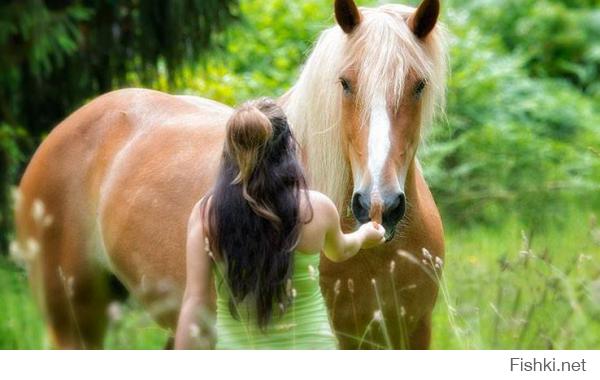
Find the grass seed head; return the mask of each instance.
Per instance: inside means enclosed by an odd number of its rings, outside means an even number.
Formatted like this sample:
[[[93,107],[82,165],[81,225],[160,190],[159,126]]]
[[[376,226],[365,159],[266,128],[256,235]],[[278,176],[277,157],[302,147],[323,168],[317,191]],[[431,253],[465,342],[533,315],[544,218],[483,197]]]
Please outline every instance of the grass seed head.
[[[430,252],[425,248],[422,248],[422,255],[423,255],[425,259],[430,260],[432,260],[432,256]]]
[[[337,279],[334,285],[334,292],[337,296],[340,292],[341,284],[341,280],[339,279]]]
[[[354,292],[354,285],[353,278],[352,280],[351,278],[347,280],[347,285],[349,292],[353,294]]]
[[[383,321],[383,314],[381,310],[375,310],[373,317],[374,321],[381,322]]]
[[[123,312],[121,304],[118,302],[114,301],[109,304],[107,310],[108,316],[111,321],[116,322],[122,320],[123,316]]]

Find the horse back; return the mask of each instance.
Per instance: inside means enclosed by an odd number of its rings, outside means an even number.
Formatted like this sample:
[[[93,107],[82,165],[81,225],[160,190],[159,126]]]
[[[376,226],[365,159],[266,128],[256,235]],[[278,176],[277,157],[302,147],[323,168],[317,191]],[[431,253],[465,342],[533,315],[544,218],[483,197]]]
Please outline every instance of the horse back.
[[[18,241],[22,251],[32,249],[35,253],[30,256],[31,282],[42,303],[50,302],[42,299],[43,293],[49,294],[52,286],[44,279],[55,276],[57,269],[68,274],[111,272],[144,302],[152,303],[171,288],[172,298],[179,297],[185,274],[184,248],[187,218],[195,202],[208,190],[216,173],[223,143],[225,123],[231,112],[229,107],[213,101],[191,97],[178,97],[151,90],[127,89],[109,93],[92,101],[75,112],[56,127],[38,148],[27,168],[19,186],[19,204],[16,210],[16,222]],[[60,291],[61,283],[53,285]]]

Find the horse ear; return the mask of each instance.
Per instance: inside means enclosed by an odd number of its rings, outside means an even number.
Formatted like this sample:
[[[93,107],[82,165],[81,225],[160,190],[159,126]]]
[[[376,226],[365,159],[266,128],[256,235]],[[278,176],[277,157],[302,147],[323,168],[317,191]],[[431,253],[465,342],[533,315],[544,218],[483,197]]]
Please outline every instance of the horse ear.
[[[335,15],[337,22],[344,32],[348,34],[352,32],[361,21],[361,16],[359,11],[354,1],[352,0],[335,0]]]
[[[423,0],[422,2],[415,12],[409,17],[408,24],[412,31],[418,38],[423,39],[432,31],[436,24],[439,15],[440,7],[439,0]]]

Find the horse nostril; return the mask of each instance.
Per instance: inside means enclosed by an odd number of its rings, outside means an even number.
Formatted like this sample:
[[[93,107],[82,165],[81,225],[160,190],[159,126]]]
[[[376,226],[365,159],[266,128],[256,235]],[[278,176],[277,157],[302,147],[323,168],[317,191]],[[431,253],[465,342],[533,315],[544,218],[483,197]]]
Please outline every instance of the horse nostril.
[[[352,211],[356,219],[361,223],[365,223],[370,220],[369,215],[370,203],[368,197],[361,193],[357,192],[353,195],[352,202]]]
[[[397,193],[391,200],[387,205],[386,209],[383,216],[384,224],[396,224],[404,215],[406,208],[406,199],[404,193]]]

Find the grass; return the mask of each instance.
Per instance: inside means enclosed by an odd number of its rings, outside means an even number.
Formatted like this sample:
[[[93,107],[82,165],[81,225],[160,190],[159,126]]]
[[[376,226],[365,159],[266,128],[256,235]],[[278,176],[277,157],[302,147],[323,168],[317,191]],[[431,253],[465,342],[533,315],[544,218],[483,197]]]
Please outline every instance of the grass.
[[[447,257],[444,278],[448,294],[440,297],[434,316],[433,348],[444,349],[597,349],[600,345],[600,230],[594,215],[580,212],[565,216],[563,223],[538,231],[513,219],[498,227],[479,227],[462,230],[454,228],[447,231]]]
[[[0,311],[0,348],[5,349],[30,349],[47,348],[47,343],[44,336],[42,320],[29,291],[26,275],[23,271],[18,268],[3,255],[0,259]]]
[[[49,345],[44,329],[42,317],[30,293],[25,272],[16,266],[3,255],[0,259],[0,311],[0,349],[48,349]],[[125,304],[115,304],[110,306],[111,319],[109,332],[106,338],[106,347],[110,349],[162,349],[167,341],[167,333],[155,324],[145,312],[132,301],[129,301]]]
[[[600,226],[591,213],[574,212],[565,216],[563,223],[538,231],[513,218],[498,226],[459,228],[450,226],[446,231],[447,255],[442,283],[443,288],[434,315],[433,349],[594,349],[600,347]],[[48,348],[40,315],[29,293],[25,273],[4,257],[0,259],[0,349],[33,349]],[[131,301],[123,305],[113,305],[111,326],[106,343],[108,349],[158,349],[163,347],[168,335]]]

